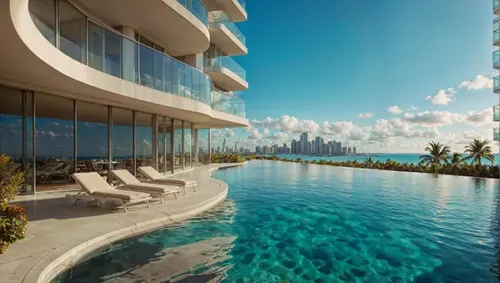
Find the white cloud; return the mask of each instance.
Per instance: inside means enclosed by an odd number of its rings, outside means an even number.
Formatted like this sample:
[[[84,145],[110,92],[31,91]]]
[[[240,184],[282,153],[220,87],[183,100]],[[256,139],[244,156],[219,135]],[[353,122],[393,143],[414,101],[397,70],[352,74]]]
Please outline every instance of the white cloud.
[[[358,117],[363,119],[364,118],[369,118],[373,117],[373,113],[369,112],[365,113],[360,113],[359,112]]]
[[[474,126],[480,126],[492,123],[493,119],[493,112],[492,108],[488,108],[484,110],[476,112],[472,111],[468,112],[465,121],[466,124]]]
[[[408,111],[417,111],[418,109],[418,108],[412,105],[408,107],[407,110]]]
[[[450,101],[451,103],[452,99],[456,93],[456,92],[453,88],[449,88],[445,90],[439,90],[437,94],[433,96],[430,96],[430,95],[426,97],[426,100],[431,100],[432,104],[443,105],[447,105]]]
[[[391,106],[387,108],[387,111],[393,114],[399,114],[403,113],[403,110],[398,106]]]
[[[480,74],[476,76],[474,80],[470,81],[466,80],[461,82],[459,86],[457,87],[462,88],[467,88],[469,91],[476,90],[488,89],[493,88],[493,80],[483,75]]]
[[[447,111],[426,111],[422,112],[413,114],[407,113],[403,116],[402,120],[409,123],[417,126],[428,127],[432,127],[450,125],[456,123],[462,123],[464,120],[464,116],[460,114],[454,113]]]

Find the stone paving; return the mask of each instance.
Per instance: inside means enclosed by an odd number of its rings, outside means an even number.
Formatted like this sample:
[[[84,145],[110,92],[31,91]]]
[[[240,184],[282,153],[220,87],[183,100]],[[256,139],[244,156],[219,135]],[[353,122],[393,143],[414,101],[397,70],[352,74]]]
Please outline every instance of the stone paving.
[[[21,241],[10,246],[6,253],[0,256],[0,283],[37,282],[41,283],[46,282],[91,251],[116,240],[155,229],[179,220],[188,218],[201,213],[225,200],[227,193],[227,185],[221,181],[211,178],[210,172],[219,168],[237,166],[242,164],[213,164],[202,166],[198,166],[188,171],[177,173],[175,177],[197,180],[198,184],[198,192],[194,192],[189,188],[187,197],[181,194],[176,201],[173,197],[162,204],[158,201],[152,202],[149,210],[145,204],[140,204],[129,206],[129,213],[124,213],[122,209],[113,209],[109,207],[100,207],[88,206],[80,201],[75,208],[65,195],[78,193],[76,189],[61,190],[39,193],[35,195],[19,196],[13,201],[25,207],[30,221],[26,238]]]

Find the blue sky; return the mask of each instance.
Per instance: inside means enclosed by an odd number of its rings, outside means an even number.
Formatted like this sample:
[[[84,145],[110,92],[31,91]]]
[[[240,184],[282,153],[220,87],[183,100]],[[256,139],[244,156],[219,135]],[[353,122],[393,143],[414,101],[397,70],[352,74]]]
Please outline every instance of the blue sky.
[[[491,90],[492,66],[492,0],[473,1],[469,0],[442,1],[426,0],[418,1],[384,0],[373,1],[361,0],[247,0],[248,21],[238,25],[246,37],[249,55],[235,58],[246,70],[250,89],[241,94],[247,104],[247,115],[253,126],[245,130],[222,130],[215,133],[216,142],[223,137],[249,147],[259,144],[282,143],[296,137],[302,130],[362,147],[367,151],[390,152],[421,152],[422,146],[430,140],[448,141],[455,150],[463,149],[464,139],[475,137],[492,138],[491,106],[499,103],[498,96]],[[359,113],[371,113],[370,118],[359,118]]]

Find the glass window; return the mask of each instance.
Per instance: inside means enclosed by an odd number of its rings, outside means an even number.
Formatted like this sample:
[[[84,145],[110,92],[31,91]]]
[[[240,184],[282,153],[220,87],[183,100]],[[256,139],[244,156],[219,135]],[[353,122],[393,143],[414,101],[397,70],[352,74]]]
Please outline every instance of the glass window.
[[[197,130],[198,148],[198,163],[203,164],[208,164],[210,163],[209,156],[209,129],[199,129]]]
[[[180,84],[179,91],[179,95],[182,96],[186,96],[186,91],[185,93],[186,87],[186,76],[185,65],[179,62],[179,86]]]
[[[158,132],[157,130],[158,136],[157,146],[158,156],[158,172],[163,173],[165,172],[166,168],[166,164],[167,160],[166,155],[166,130],[165,126],[167,118],[163,117],[158,117]]]
[[[200,101],[207,104],[210,104],[211,98],[211,82],[209,78],[205,74],[201,74],[200,89]]]
[[[154,43],[150,40],[144,37],[139,35],[138,38],[139,40],[138,41],[144,45],[151,48],[154,48]]]
[[[36,127],[35,135],[36,139],[36,177],[37,190],[40,190],[46,187],[50,187],[55,184],[72,182],[71,174],[75,172],[74,165],[74,108],[72,100],[44,94],[38,93],[35,95],[36,103],[35,123]]]
[[[32,19],[35,25],[45,38],[55,46],[56,44],[56,37],[55,33],[56,21],[56,0],[31,0],[27,3],[29,3],[29,11]]]
[[[67,1],[59,1],[59,10],[60,32],[60,50],[73,59],[86,64],[86,28],[87,20],[85,16]]]
[[[138,59],[137,52],[138,54],[138,49],[137,43],[127,38],[122,37],[122,55],[123,53],[122,60],[123,65],[122,72],[122,78],[131,82],[138,83],[137,65],[138,67]]]
[[[136,112],[136,167],[147,166],[153,166],[153,146],[152,139],[153,129],[152,127],[153,115],[139,112]]]
[[[192,83],[192,95],[194,100],[199,101],[200,99],[200,77],[201,73],[199,71],[195,70],[193,70],[192,75],[193,80]]]
[[[181,76],[182,70],[181,72],[182,64],[176,60],[173,60],[172,58],[172,67],[173,65],[172,72],[172,84],[173,92],[171,92],[175,95],[179,95],[181,96],[184,94],[181,94]]]
[[[133,111],[114,107],[112,112],[113,116],[113,126],[112,145],[113,167],[115,169],[124,169],[128,170],[134,175],[133,158]]]
[[[102,71],[103,69],[104,37],[104,32],[103,28],[89,21],[89,36],[88,34],[89,42],[89,49],[88,53],[89,59],[88,63],[90,67]]]
[[[164,57],[165,63],[164,62],[165,86],[165,92],[169,93],[173,93],[172,86],[172,60],[170,57],[166,56]]]
[[[165,60],[166,56],[160,52],[156,51],[154,53],[155,65],[154,63],[155,69],[155,87],[156,89],[161,91],[165,91],[166,87],[165,72]]]
[[[166,118],[164,127],[165,129],[165,134],[166,154],[166,168],[165,173],[169,173],[173,171],[172,156],[173,151],[172,142],[172,136],[173,130],[172,123],[172,119],[168,118]]]
[[[108,74],[117,77],[121,78],[121,49],[122,51],[121,42],[122,42],[121,37],[117,34],[108,30],[103,31],[105,35],[104,62],[104,71]]]
[[[192,98],[192,69],[191,67],[185,66],[185,97]]]
[[[77,172],[96,172],[103,176],[107,176],[109,168],[108,143],[108,106],[78,101],[77,104]]]
[[[141,85],[143,85],[149,87],[154,88],[154,78],[153,74],[154,60],[154,53],[153,49],[140,45],[140,81]]]
[[[184,162],[185,168],[191,167],[191,163],[192,159],[191,155],[192,151],[192,133],[191,124],[185,121],[184,126]]]
[[[182,121],[178,120],[175,120],[174,123],[174,170],[178,170],[182,169],[183,160],[182,151],[182,144],[183,134],[182,125]]]

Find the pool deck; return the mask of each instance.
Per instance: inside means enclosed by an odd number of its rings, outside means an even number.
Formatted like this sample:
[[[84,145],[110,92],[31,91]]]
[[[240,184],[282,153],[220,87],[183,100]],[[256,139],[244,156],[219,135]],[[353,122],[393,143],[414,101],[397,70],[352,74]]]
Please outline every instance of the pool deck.
[[[213,164],[202,166],[198,166],[190,170],[174,174],[175,177],[197,180],[198,184],[198,191],[194,192],[189,188],[187,197],[181,194],[177,200],[172,198],[165,200],[163,205],[158,201],[152,202],[149,210],[145,204],[130,205],[128,213],[124,213],[122,208],[114,209],[106,207],[87,206],[81,201],[75,208],[65,194],[75,194],[78,190],[77,188],[39,193],[35,195],[17,196],[13,202],[21,205],[25,208],[30,221],[28,225],[26,238],[10,246],[5,254],[0,256],[0,283],[18,283],[22,282],[33,283],[43,283],[48,282],[55,276],[72,265],[88,253],[117,240],[135,235],[198,215],[224,201],[227,195],[228,187],[224,182],[211,178],[211,172],[216,169],[238,166],[242,164]]]

